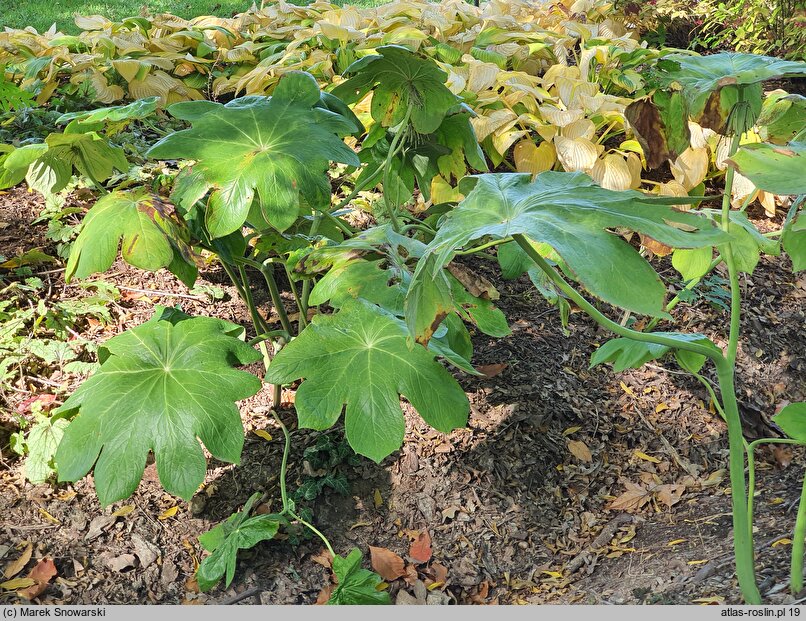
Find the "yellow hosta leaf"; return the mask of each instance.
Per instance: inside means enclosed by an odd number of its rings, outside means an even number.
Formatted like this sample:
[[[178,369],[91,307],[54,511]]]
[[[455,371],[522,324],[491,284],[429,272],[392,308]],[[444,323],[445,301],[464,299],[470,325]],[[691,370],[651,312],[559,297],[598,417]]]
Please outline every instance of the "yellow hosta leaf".
[[[545,141],[551,143],[558,132],[558,128],[553,125],[539,125],[535,128],[539,136]]]
[[[676,181],[670,181],[659,186],[659,194],[662,196],[688,196],[686,189],[682,184]],[[678,205],[674,205],[674,208],[682,211],[690,209],[690,205],[684,204],[680,204]]]
[[[765,214],[769,217],[775,217],[776,211],[776,207],[775,196],[768,192],[764,191],[760,191],[757,198],[764,208]]]
[[[580,68],[576,66],[569,66],[561,64],[554,64],[546,70],[543,76],[543,84],[547,87],[557,83],[555,82],[560,78],[564,78],[579,79],[580,75]]]
[[[615,154],[608,154],[603,159],[598,159],[589,174],[597,184],[606,189],[617,191],[627,190],[632,188],[634,180],[633,174],[625,159],[621,155]]]
[[[556,155],[554,147],[550,142],[542,142],[538,147],[532,140],[527,138],[518,142],[514,149],[514,159],[516,171],[536,175],[547,170],[551,170],[556,162]]]
[[[734,176],[734,181],[731,194],[731,203],[734,207],[738,206],[751,196],[757,194],[757,189],[753,183],[746,177],[737,172]]]
[[[259,437],[267,441],[272,441],[273,438],[271,434],[267,431],[262,429],[257,429],[259,430],[253,430],[253,433]]]
[[[528,135],[528,132],[523,130],[509,129],[501,129],[494,132],[492,139],[492,143],[496,150],[502,155],[506,154],[509,149],[515,142]]]
[[[95,94],[94,101],[107,104],[119,101],[124,98],[124,91],[120,86],[116,85],[110,86],[105,76],[96,70],[91,75],[89,79]]]
[[[560,99],[565,106],[570,109],[581,108],[581,96],[594,97],[598,92],[598,85],[594,83],[586,82],[582,80],[559,77],[555,83]]]
[[[519,116],[510,110],[503,109],[493,111],[488,114],[480,115],[471,119],[471,123],[473,127],[479,142],[497,130],[504,127],[508,124],[513,124]]]
[[[585,119],[583,118],[572,122],[562,127],[561,132],[562,136],[572,139],[583,138],[591,141],[595,136],[595,124],[589,119]]]
[[[554,141],[557,157],[566,172],[570,172],[590,170],[595,165],[598,158],[598,146],[589,140],[583,138],[575,139],[569,139],[562,136],[557,136]]]
[[[131,82],[137,75],[141,67],[140,61],[131,59],[120,59],[112,61],[112,66],[127,82]]]
[[[695,149],[690,147],[678,156],[678,158],[670,166],[674,179],[684,187],[687,191],[692,189],[704,181],[708,171],[709,159],[707,148],[701,148]]]
[[[473,93],[479,93],[490,88],[494,85],[501,70],[498,66],[492,63],[486,63],[477,60],[468,55],[463,58],[469,58],[469,72],[466,89]]]
[[[111,21],[101,15],[91,15],[87,16],[75,15],[74,22],[77,27],[82,30],[103,30],[112,25]]]
[[[627,153],[626,162],[631,175],[631,182],[630,189],[636,189],[640,188],[642,182],[641,177],[643,170],[642,162],[640,157],[634,153]]]
[[[553,105],[539,106],[539,112],[546,121],[558,127],[564,127],[575,121],[582,119],[585,113],[581,109],[569,110],[562,110]]]

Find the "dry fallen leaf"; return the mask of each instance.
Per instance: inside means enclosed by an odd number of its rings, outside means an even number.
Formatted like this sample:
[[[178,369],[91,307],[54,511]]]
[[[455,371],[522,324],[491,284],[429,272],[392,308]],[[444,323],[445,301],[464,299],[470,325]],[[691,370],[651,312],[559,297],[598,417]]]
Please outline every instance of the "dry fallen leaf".
[[[31,543],[28,543],[19,557],[15,560],[7,564],[3,574],[7,578],[12,578],[21,571],[31,559],[33,547]]]
[[[496,363],[498,364],[480,365],[475,368],[486,377],[491,378],[496,376],[503,372],[508,366],[506,363]]]
[[[572,455],[581,461],[586,462],[592,461],[592,454],[589,448],[584,442],[575,440],[567,440],[567,446]]]
[[[421,563],[425,563],[429,561],[432,555],[431,540],[429,533],[425,530],[420,532],[412,543],[410,548],[409,555],[412,559]]]
[[[451,262],[447,267],[448,271],[466,288],[471,295],[491,300],[496,300],[500,298],[500,294],[491,282],[483,276],[462,265]]]
[[[657,494],[658,500],[670,508],[675,504],[680,501],[681,498],[686,489],[684,485],[663,485],[652,490]]]
[[[336,585],[332,584],[329,584],[322,589],[316,599],[315,605],[325,605],[329,600]]]
[[[311,558],[312,561],[319,564],[328,569],[331,569],[332,563],[333,558],[327,550],[323,550],[316,554],[312,555]]]
[[[651,493],[644,487],[633,483],[627,480],[621,480],[627,489],[624,493],[611,502],[608,508],[614,510],[619,510],[628,511],[640,509],[645,504],[649,502],[651,498]]]
[[[400,556],[386,548],[369,546],[371,558],[371,565],[374,571],[380,575],[385,581],[392,581],[406,575],[405,562]]]
[[[48,558],[44,558],[38,562],[36,566],[29,572],[28,578],[34,581],[34,584],[18,591],[18,595],[26,599],[32,600],[42,594],[46,589],[50,581],[58,572],[52,559]]]
[[[7,590],[15,590],[32,586],[37,583],[35,581],[29,578],[16,578],[0,583],[0,588]]]
[[[158,517],[159,520],[166,520],[174,516],[178,512],[179,508],[178,506],[174,506],[167,509],[161,513]]]

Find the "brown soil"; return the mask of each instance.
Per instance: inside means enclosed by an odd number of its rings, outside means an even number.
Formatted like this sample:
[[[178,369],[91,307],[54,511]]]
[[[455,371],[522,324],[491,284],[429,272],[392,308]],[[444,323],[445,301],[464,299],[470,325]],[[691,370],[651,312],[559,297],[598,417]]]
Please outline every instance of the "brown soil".
[[[411,537],[426,529],[432,538],[433,560],[416,568],[423,579],[436,562],[447,568],[447,580],[430,592],[429,603],[690,603],[698,600],[737,603],[740,599],[732,567],[730,502],[725,425],[709,408],[706,392],[669,363],[618,374],[604,367],[588,370],[590,353],[609,337],[581,313],[573,313],[566,338],[556,314],[525,280],[501,282],[492,263],[473,266],[495,282],[514,334],[498,340],[475,334],[476,365],[507,365],[494,378],[459,377],[473,406],[468,427],[446,436],[430,429],[410,410],[404,447],[377,466],[366,460],[344,469],[353,486],[349,497],[325,490],[311,505],[316,525],[327,533],[338,553],[380,545],[406,557]],[[255,490],[277,497],[281,441],[267,414],[270,398],[267,390],[240,404],[247,437],[240,467],[210,462],[206,483],[192,503],[179,502],[162,491],[152,464],[134,496],[105,509],[99,506],[90,477],[73,485],[34,485],[24,482],[19,461],[7,450],[7,434],[17,426],[14,412],[27,398],[53,388],[27,380],[15,386],[0,420],[7,433],[0,440],[0,562],[16,559],[28,541],[34,545],[30,567],[43,556],[53,558],[59,575],[36,601],[44,604],[225,603],[312,604],[329,580],[327,570],[311,558],[323,549],[313,538],[296,545],[274,541],[241,553],[233,585],[199,595],[192,579],[195,564],[204,554],[196,537],[236,511]],[[788,258],[764,258],[754,276],[743,278],[745,301],[738,387],[749,438],[776,432],[768,420],[784,402],[806,399],[806,275],[793,276]],[[759,454],[756,516],[757,566],[765,602],[795,602],[787,591],[790,546],[779,541],[791,536],[802,473],[802,450],[763,451]],[[221,272],[212,267],[202,273],[202,281],[225,289],[228,298],[215,303],[187,292],[169,273],[145,274],[118,262],[104,278],[126,289],[112,311],[116,322],[109,326],[87,326],[84,336],[98,342],[149,317],[155,304],[178,305],[191,314],[210,314],[248,325],[248,314]],[[0,253],[9,256],[35,246],[47,246],[44,224],[30,225],[43,205],[20,188],[0,196]],[[702,331],[720,343],[726,339],[723,314],[702,301],[676,309],[680,329]],[[321,434],[295,430],[288,482],[293,489],[304,479],[303,450]],[[644,490],[642,507],[630,513],[609,506],[629,488]],[[46,270],[52,296],[77,295],[58,271]],[[390,584],[393,599],[422,588],[413,577]],[[48,377],[60,399],[77,384],[76,377]],[[19,602],[14,592],[2,591],[0,603]],[[275,440],[267,441],[251,431],[267,428]],[[282,416],[293,427],[293,410]]]

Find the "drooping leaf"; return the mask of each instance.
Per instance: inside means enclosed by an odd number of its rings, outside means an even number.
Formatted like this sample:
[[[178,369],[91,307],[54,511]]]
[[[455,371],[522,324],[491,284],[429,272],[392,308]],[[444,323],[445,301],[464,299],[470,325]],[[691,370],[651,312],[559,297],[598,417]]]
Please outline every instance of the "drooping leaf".
[[[480,238],[504,239],[514,234],[523,234],[535,242],[548,244],[555,250],[580,283],[595,295],[612,304],[644,314],[663,316],[664,287],[651,267],[632,247],[606,229],[622,227],[642,233],[673,247],[702,247],[728,239],[705,218],[689,213],[681,213],[667,206],[647,204],[645,195],[631,191],[615,192],[598,187],[586,174],[550,172],[541,173],[534,182],[528,174],[489,174],[465,179],[460,187],[466,197],[457,208],[446,215],[436,236],[429,246],[429,255],[436,257],[436,261],[420,260],[407,300],[407,322],[413,334],[422,339],[435,316],[411,305],[417,285],[426,287],[438,269],[449,261],[455,251]]]
[[[239,229],[247,220],[259,229],[270,225],[281,231],[290,227],[299,216],[301,199],[316,208],[330,204],[330,185],[326,173],[330,160],[356,166],[360,164],[357,156],[340,138],[355,131],[352,120],[318,106],[321,93],[313,76],[302,72],[289,72],[279,82],[270,98],[252,96],[223,105],[207,101],[186,102],[174,105],[168,110],[177,117],[192,120],[192,128],[170,134],[149,150],[148,156],[160,159],[186,158],[196,160],[193,171],[206,182],[205,190],[213,189],[207,203],[206,226],[212,237],[221,237]],[[255,209],[250,212],[254,199]]]
[[[689,115],[701,125],[720,133],[742,133],[752,126],[760,113],[762,94],[760,83],[769,80],[806,75],[806,63],[791,61],[761,55],[724,52],[704,56],[681,54],[666,55],[659,64],[661,81],[669,85],[679,85],[688,103]],[[734,109],[740,99],[747,104],[740,109]]]
[[[763,101],[761,113],[757,121],[759,128],[759,135],[762,141],[782,145],[794,140],[806,127],[806,97],[795,94],[789,94],[782,90],[775,90]]]
[[[231,335],[233,325],[221,320],[203,317],[190,318],[177,312],[158,312],[152,319],[107,341],[102,348],[100,369],[80,386],[56,412],[61,413],[76,412],[55,454],[60,481],[78,481],[94,467],[95,487],[102,506],[127,497],[136,489],[141,478],[149,451],[153,451],[161,484],[169,492],[188,500],[203,481],[206,471],[206,462],[198,437],[215,458],[232,463],[238,463],[244,439],[241,420],[234,402],[255,394],[261,387],[261,381],[249,373],[233,369],[233,365],[248,364],[261,358],[257,351]]]
[[[199,564],[196,575],[200,591],[206,591],[212,588],[222,577],[226,576],[225,586],[230,587],[236,567],[237,555],[240,550],[252,548],[262,541],[273,539],[281,526],[286,523],[286,518],[276,514],[265,514],[249,517],[253,504],[260,498],[260,493],[255,493],[248,500],[241,511],[233,514],[224,522],[219,524],[209,531],[199,536],[199,542],[210,554]]]
[[[32,427],[24,440],[28,451],[24,465],[25,476],[32,484],[39,484],[45,482],[55,471],[53,464],[54,455],[68,425],[68,419],[53,417],[40,421]]]
[[[787,223],[784,229],[781,239],[783,248],[790,257],[793,264],[793,271],[798,272],[806,269],[806,216],[802,210],[797,216]]]
[[[787,405],[776,415],[772,419],[789,437],[805,444],[806,444],[806,402],[798,402]]]
[[[56,120],[56,124],[66,124],[76,120],[77,125],[92,125],[104,122],[117,122],[145,118],[153,114],[159,101],[159,97],[154,96],[136,100],[126,105],[105,107],[95,109],[64,114]]]
[[[328,600],[328,605],[379,605],[391,603],[388,590],[377,590],[383,579],[377,574],[365,569],[361,568],[361,551],[355,547],[346,558],[336,555],[332,561],[333,572],[338,580],[338,584]]]
[[[806,193],[806,176],[803,171],[806,170],[806,143],[800,142],[781,146],[764,143],[757,143],[744,145],[727,161],[734,163],[738,172],[752,181],[757,188],[779,195],[793,195]]]
[[[672,257],[672,265],[681,275],[684,281],[688,281],[705,275],[712,261],[713,255],[713,250],[709,247],[694,249],[678,249],[673,252]]]
[[[672,348],[668,346],[634,340],[629,338],[620,337],[609,340],[597,349],[591,356],[591,368],[600,364],[608,362],[612,362],[614,371],[619,372],[629,368],[639,368],[645,363],[662,357],[668,353]],[[716,354],[721,352],[708,338],[700,334],[693,334],[662,332],[654,332],[653,334],[678,341],[682,344],[696,344],[709,348]],[[705,357],[699,354],[681,350],[675,350],[679,353],[685,354],[683,363],[688,370],[694,367],[701,368],[705,361]]]
[[[401,321],[377,307],[359,299],[346,302],[338,313],[329,316],[317,315],[306,329],[277,355],[267,371],[266,382],[285,383],[305,378],[296,393],[295,403],[300,427],[324,430],[335,424],[346,404],[345,423],[346,436],[353,450],[378,462],[401,446],[405,427],[398,395],[405,396],[427,423],[445,433],[466,423],[469,406],[466,396],[453,377],[434,359],[434,355],[419,345],[409,348],[406,329]]]
[[[44,153],[47,149],[47,145],[43,144],[28,145],[18,148],[11,145],[0,144],[0,189],[10,188],[20,183],[24,179],[29,166],[34,161]]]
[[[624,113],[641,146],[649,168],[656,168],[666,161],[673,161],[689,147],[690,137],[687,108],[680,92],[656,90],[651,100],[637,100],[627,106]]]
[[[99,199],[85,217],[81,231],[72,248],[65,273],[65,279],[68,283],[73,277],[84,278],[93,273],[105,271],[111,266],[120,247],[122,256],[127,263],[146,270],[155,271],[164,267],[171,267],[174,262],[187,265],[189,271],[188,278],[183,278],[184,272],[177,269],[180,277],[191,287],[195,279],[197,270],[189,243],[189,234],[185,225],[173,206],[144,188],[128,191],[115,191]]]
[[[337,86],[331,93],[348,104],[356,103],[364,98],[369,91],[373,91],[371,108],[372,118],[384,127],[394,126],[401,122],[407,110],[411,110],[411,122],[418,133],[430,134],[438,128],[448,112],[459,100],[445,85],[447,76],[433,60],[420,57],[402,46],[388,45],[377,48],[378,55],[365,56],[348,67],[344,74],[353,76]]]

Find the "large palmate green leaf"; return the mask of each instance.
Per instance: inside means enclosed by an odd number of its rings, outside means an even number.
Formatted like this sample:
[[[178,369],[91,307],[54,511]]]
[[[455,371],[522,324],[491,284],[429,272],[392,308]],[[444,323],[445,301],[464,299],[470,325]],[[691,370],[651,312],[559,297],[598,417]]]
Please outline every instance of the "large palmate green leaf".
[[[66,124],[75,121],[77,126],[88,126],[108,122],[118,122],[146,118],[155,112],[160,97],[153,96],[133,101],[125,105],[105,107],[63,114],[56,120],[56,124]]]
[[[275,514],[263,514],[250,517],[249,515],[255,502],[260,498],[260,493],[255,493],[248,500],[241,511],[233,514],[224,522],[219,524],[209,531],[199,536],[199,542],[210,554],[200,564],[196,573],[197,582],[201,591],[206,591],[212,588],[222,577],[226,576],[225,586],[229,587],[233,579],[239,550],[252,548],[262,541],[273,539],[279,529],[286,521],[285,517]]]
[[[348,67],[344,74],[353,76],[337,86],[331,93],[350,105],[364,98],[369,91],[373,90],[371,109],[372,118],[385,128],[401,123],[408,109],[411,116],[411,122],[417,132],[429,135],[439,127],[447,113],[459,100],[445,85],[448,75],[441,70],[433,60],[421,57],[401,46],[389,45],[377,48],[378,55],[365,56]]]
[[[391,603],[390,597],[387,590],[379,590],[383,581],[381,576],[361,567],[362,554],[358,548],[353,548],[347,557],[335,556],[332,562],[333,572],[339,582],[328,601],[328,605],[382,605]]]
[[[730,159],[740,173],[751,180],[757,188],[776,194],[785,195],[806,194],[806,142],[799,142],[781,146],[764,143],[747,144],[741,147]]]
[[[772,420],[791,438],[806,444],[806,402],[797,402],[785,406]]]
[[[706,246],[730,239],[705,218],[689,213],[682,213],[667,206],[647,203],[645,195],[633,191],[616,192],[601,188],[583,173],[544,172],[533,181],[530,174],[495,173],[466,178],[459,186],[466,197],[457,208],[445,216],[429,250],[435,261],[421,260],[407,299],[407,322],[416,338],[420,338],[434,315],[420,316],[417,282],[425,289],[436,271],[448,262],[456,250],[479,238],[505,239],[515,234],[524,234],[533,241],[550,245],[573,273],[575,278],[593,294],[610,303],[643,314],[664,316],[663,303],[665,288],[651,266],[627,242],[607,229],[622,227],[645,234],[670,246],[688,248]]]
[[[206,224],[211,237],[222,237],[240,228],[247,220],[257,228],[272,226],[281,231],[290,227],[299,216],[301,198],[314,207],[327,206],[330,200],[330,186],[326,171],[331,161],[359,166],[358,157],[340,138],[356,131],[352,120],[320,106],[320,92],[314,77],[304,72],[290,72],[280,80],[270,98],[253,96],[234,100],[225,105],[207,101],[182,102],[168,108],[176,117],[192,121],[192,128],[170,134],[149,150],[148,156],[160,159],[182,158],[196,160],[192,174],[182,178],[194,187],[192,194],[199,198],[212,189],[207,205]]]
[[[405,396],[427,423],[440,431],[447,432],[466,424],[469,406],[467,398],[455,379],[434,359],[434,355],[418,344],[409,349],[407,330],[401,321],[378,307],[360,299],[346,302],[338,313],[329,316],[317,315],[306,329],[277,355],[270,366],[265,380],[272,383],[286,383],[305,378],[296,393],[295,403],[300,427],[322,430],[336,424],[346,403],[345,424],[346,436],[353,450],[378,462],[402,445],[405,426],[398,395]]]
[[[90,210],[86,216],[80,233],[71,250],[64,278],[68,283],[73,277],[84,278],[93,273],[106,271],[116,258],[119,245],[123,257],[128,263],[142,269],[154,271],[167,266],[181,278],[187,275],[187,286],[192,286],[197,271],[189,244],[189,235],[183,222],[172,205],[163,201],[160,197],[141,188],[129,191],[115,191],[102,197]]]
[[[239,461],[244,439],[242,423],[234,402],[255,394],[262,385],[257,377],[231,367],[261,359],[257,351],[231,335],[234,325],[221,320],[202,317],[190,318],[177,312],[162,312],[144,324],[114,337],[104,344],[104,354],[100,369],[80,386],[56,412],[78,412],[67,429],[56,453],[56,460],[60,481],[77,481],[94,467],[95,487],[102,506],[126,497],[135,490],[141,478],[149,451],[153,451],[161,484],[169,492],[188,500],[203,481],[206,471],[206,462],[199,438],[215,458],[232,463]]]
[[[656,168],[666,161],[673,161],[690,146],[690,131],[688,125],[688,112],[682,95],[677,92],[671,92],[658,89],[653,95],[651,100],[637,100],[627,106],[624,113],[641,146],[649,168]]]
[[[661,81],[674,87],[680,87],[688,102],[690,116],[702,125],[720,133],[726,133],[727,129],[735,133],[742,133],[751,127],[761,111],[762,98],[761,83],[768,80],[806,75],[806,63],[791,61],[760,55],[724,52],[705,56],[681,54],[666,55],[658,65]],[[741,108],[734,108],[741,99],[746,105]]]

